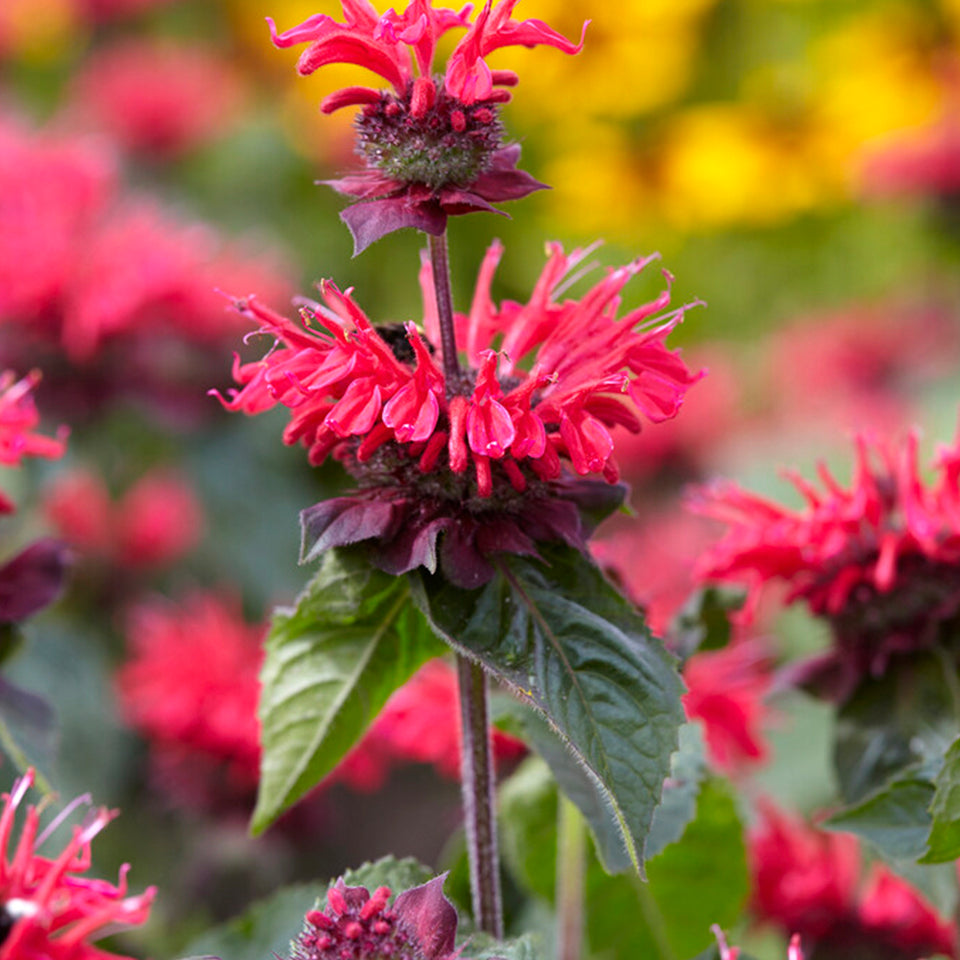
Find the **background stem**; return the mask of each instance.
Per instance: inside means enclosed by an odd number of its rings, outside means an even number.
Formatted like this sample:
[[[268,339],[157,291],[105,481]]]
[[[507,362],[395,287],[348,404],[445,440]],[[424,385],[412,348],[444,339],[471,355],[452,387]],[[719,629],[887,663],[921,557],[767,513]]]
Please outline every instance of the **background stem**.
[[[557,960],[580,960],[583,946],[584,926],[584,895],[586,852],[586,825],[580,810],[560,790],[558,813],[557,884],[556,896],[557,910]]]
[[[477,927],[499,939],[503,938],[503,925],[495,810],[495,783],[488,714],[487,679],[481,666],[458,654],[457,660],[462,726],[462,791],[474,917]]]

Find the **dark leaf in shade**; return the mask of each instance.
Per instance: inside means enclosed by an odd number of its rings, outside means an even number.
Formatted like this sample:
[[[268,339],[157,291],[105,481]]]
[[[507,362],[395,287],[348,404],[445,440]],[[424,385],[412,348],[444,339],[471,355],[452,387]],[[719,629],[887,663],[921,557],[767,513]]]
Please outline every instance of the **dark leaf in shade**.
[[[25,619],[53,602],[63,587],[70,557],[69,550],[62,542],[49,538],[44,538],[33,543],[0,568],[0,623],[15,623]]]

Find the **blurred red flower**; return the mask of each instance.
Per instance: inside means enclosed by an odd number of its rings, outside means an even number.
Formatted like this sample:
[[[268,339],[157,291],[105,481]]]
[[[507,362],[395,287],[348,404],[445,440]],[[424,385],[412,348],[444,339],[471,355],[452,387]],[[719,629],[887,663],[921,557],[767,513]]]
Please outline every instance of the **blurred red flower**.
[[[116,504],[112,502],[105,483],[93,472],[80,468],[61,475],[50,486],[43,496],[43,510],[48,520],[63,538],[80,551],[121,567],[153,567],[172,563],[193,548],[202,536],[204,524],[202,510],[191,487],[182,476],[159,469],[148,472],[135,483]]]
[[[702,579],[742,583],[751,590],[746,613],[755,609],[761,591],[771,581],[781,581],[789,587],[788,602],[804,600],[813,612],[828,619],[835,635],[834,648],[809,666],[803,679],[839,699],[845,699],[863,677],[883,674],[892,656],[930,647],[937,640],[941,626],[960,613],[960,436],[953,446],[941,447],[937,461],[939,479],[933,487],[924,486],[917,464],[917,434],[911,434],[899,449],[887,444],[870,445],[862,436],[857,439],[857,465],[850,489],[841,486],[823,464],[819,468],[822,492],[794,473],[788,475],[808,504],[804,510],[791,510],[728,483],[718,483],[692,496],[692,508],[729,524],[725,537],[703,556],[697,570]]]
[[[960,345],[960,332],[949,310],[928,302],[886,304],[879,307],[856,306],[837,313],[807,319],[774,332],[768,341],[763,365],[765,394],[771,398],[777,420],[787,422],[792,433],[815,426],[818,438],[829,425],[845,435],[851,430],[890,430],[907,425],[920,386],[937,377],[953,373],[953,360]]]
[[[127,896],[126,865],[121,869],[118,885],[84,876],[91,866],[91,842],[116,814],[101,807],[83,826],[74,827],[71,839],[52,860],[37,853],[59,822],[59,817],[38,837],[41,817],[36,806],[27,806],[16,846],[13,839],[15,819],[35,776],[32,770],[15,783],[9,794],[4,794],[0,828],[0,960],[126,960],[119,955],[98,949],[91,942],[109,934],[116,925],[130,926],[145,923],[156,891],[152,887],[139,896]]]
[[[236,337],[239,322],[220,291],[251,283],[269,300],[288,301],[292,285],[275,250],[257,251],[226,242],[209,226],[183,223],[160,211],[155,202],[124,193],[113,180],[113,166],[104,149],[83,138],[56,138],[0,118],[0,323],[0,357],[6,365],[42,366],[50,375],[53,399],[74,415],[117,395],[132,394],[170,408],[196,404],[196,383],[210,380],[209,361],[227,337]]]
[[[162,159],[187,151],[219,135],[235,115],[240,97],[239,79],[230,66],[207,47],[174,45],[153,40],[135,39],[95,51],[74,79],[73,102],[87,121],[112,136],[129,151],[141,153],[152,159]]]
[[[764,700],[770,690],[771,682],[767,658],[757,642],[740,641],[719,650],[693,654],[684,665],[682,674],[688,691],[682,698],[687,718],[703,722],[709,759],[716,768],[727,774],[737,774],[766,762],[769,756],[769,746],[764,737],[763,729],[769,716]]]
[[[857,956],[875,957],[879,960],[915,960],[936,954],[957,956],[957,933],[953,925],[937,915],[932,906],[904,880],[880,864],[873,866],[865,886],[860,886],[861,863],[857,841],[852,836],[821,831],[783,813],[767,802],[761,806],[761,823],[750,838],[750,856],[753,879],[753,909],[759,919],[777,924],[787,933],[799,933],[808,951],[817,958],[845,958],[854,950]]]

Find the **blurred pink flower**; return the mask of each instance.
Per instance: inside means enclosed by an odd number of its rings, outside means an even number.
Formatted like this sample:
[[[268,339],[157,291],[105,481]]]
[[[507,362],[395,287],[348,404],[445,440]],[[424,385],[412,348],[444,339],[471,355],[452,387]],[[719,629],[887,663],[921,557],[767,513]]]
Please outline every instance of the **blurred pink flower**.
[[[618,480],[611,426],[641,429],[641,414],[655,424],[676,416],[687,390],[699,379],[664,342],[688,308],[655,317],[669,302],[669,285],[657,299],[616,319],[622,288],[653,259],[641,259],[609,272],[580,300],[554,300],[561,281],[583,259],[583,250],[568,255],[555,243],[529,303],[494,305],[489,288],[503,248],[495,242],[482,264],[470,314],[457,316],[457,345],[467,356],[467,369],[459,383],[447,383],[437,354],[440,339],[429,264],[420,273],[425,303],[425,337],[414,324],[374,326],[348,293],[327,282],[320,287],[324,303],[304,310],[301,322],[293,322],[248,299],[237,304],[275,343],[262,361],[234,365],[234,376],[240,386],[223,405],[253,416],[281,404],[292,411],[283,441],[304,444],[314,465],[334,454],[359,482],[358,494],[321,502],[302,514],[304,530],[324,547],[377,539],[374,563],[394,575],[436,562],[438,537],[445,532],[439,555],[447,575],[460,586],[475,587],[494,575],[486,556],[501,551],[533,555],[537,540],[561,540],[583,549],[586,531],[574,502],[578,496],[603,497],[589,483],[574,487],[564,481],[564,459],[579,476],[599,475],[610,485]]]
[[[116,814],[101,807],[83,826],[74,827],[71,839],[53,860],[37,853],[46,841],[50,828],[37,838],[41,819],[37,806],[27,806],[16,846],[13,840],[15,818],[35,777],[31,769],[3,797],[3,810],[0,814],[0,901],[3,905],[0,925],[0,960],[129,960],[97,948],[90,943],[110,933],[116,925],[139,925],[146,921],[155,893],[154,887],[137,896],[127,896],[127,864],[121,869],[118,885],[84,876],[91,866],[91,842]]]
[[[634,603],[641,607],[653,632],[662,638],[667,634],[672,621],[698,584],[693,571],[697,560],[714,540],[715,524],[680,508],[679,504],[658,504],[656,509],[647,509],[629,522],[614,525],[612,520],[591,544],[591,554],[619,584]]]
[[[698,653],[689,658],[683,668],[683,678],[688,690],[682,699],[688,719],[701,722],[704,728],[709,759],[717,769],[729,775],[741,774],[750,768],[764,764],[769,759],[769,746],[764,736],[764,727],[769,719],[769,711],[763,702],[772,687],[768,659],[756,641],[735,642],[723,649]]]
[[[68,138],[29,131],[17,121],[0,113],[0,325],[16,321],[55,330],[59,304],[90,230],[116,188],[114,160],[104,145],[85,137]]]
[[[182,476],[162,470],[152,470],[139,479],[115,505],[105,485],[97,475],[84,469],[76,469],[58,477],[47,490],[43,499],[43,510],[48,520],[65,540],[84,553],[103,559],[121,568],[162,566],[174,562],[195,546],[204,531],[202,510],[190,486]]]
[[[955,618],[960,608],[960,435],[952,446],[941,448],[937,459],[939,481],[928,489],[921,480],[917,462],[918,437],[912,433],[898,450],[888,443],[872,448],[862,436],[857,439],[857,466],[850,489],[843,488],[822,464],[819,471],[824,488],[821,492],[795,473],[787,474],[808,503],[804,510],[792,510],[745,491],[733,484],[719,482],[692,495],[693,509],[729,524],[727,535],[701,558],[696,571],[702,579],[744,584],[750,591],[746,614],[755,609],[762,589],[773,580],[789,586],[788,602],[804,600],[813,613],[830,620],[835,638],[833,650],[809,664],[802,679],[834,697],[845,700],[863,677],[883,674],[891,657],[935,644],[942,624]]]
[[[777,420],[788,422],[793,430],[815,422],[819,437],[828,425],[843,433],[853,430],[875,429],[887,432],[910,421],[913,402],[921,386],[936,377],[953,373],[953,358],[960,347],[960,330],[949,310],[930,303],[891,303],[880,307],[858,306],[836,313],[810,318],[777,331],[768,339],[764,361],[764,393],[772,402]]]
[[[496,212],[491,203],[521,198],[545,186],[517,168],[519,145],[505,145],[497,108],[511,96],[505,88],[519,82],[512,70],[490,70],[483,58],[502,47],[550,45],[570,55],[579,52],[583,43],[572,43],[540,20],[515,21],[510,18],[518,0],[500,0],[494,8],[488,0],[470,24],[471,4],[457,11],[432,6],[431,0],[412,0],[401,14],[392,9],[381,16],[367,0],[342,0],[343,24],[321,13],[280,34],[268,17],[273,42],[280,47],[310,43],[297,62],[302,76],[330,64],[353,64],[369,70],[393,86],[393,93],[356,85],[336,91],[323,101],[321,109],[327,113],[349,106],[361,106],[356,123],[358,147],[367,164],[360,172],[329,182],[337,191],[360,200],[340,215],[353,234],[356,254],[384,234],[410,226],[438,236],[445,231],[448,216],[480,211]],[[460,28],[468,30],[452,51],[443,76],[434,76],[433,62],[438,41],[447,31]]]
[[[856,955],[879,960],[915,960],[935,954],[957,957],[957,932],[953,925],[939,916],[918,891],[882,865],[873,866],[865,886],[860,885],[861,863],[857,841],[851,836],[818,830],[777,810],[772,804],[766,803],[761,806],[762,821],[750,838],[750,857],[753,876],[753,909],[759,920],[775,923],[787,933],[799,933],[809,952],[818,957],[842,958],[856,950]]]
[[[239,323],[221,290],[251,283],[269,300],[288,301],[292,288],[286,267],[274,249],[258,250],[225,241],[211,227],[181,222],[160,211],[156,203],[120,192],[108,174],[109,164],[86,140],[60,141],[0,119],[0,356],[7,365],[38,365],[49,371],[55,399],[75,413],[118,395],[134,394],[171,408],[197,400],[196,383],[210,380],[209,362],[228,337],[236,337]]]
[[[151,40],[135,39],[94,51],[75,78],[73,94],[74,105],[88,121],[111,135],[129,151],[141,153],[153,159],[163,159],[194,148],[222,133],[236,114],[240,96],[239,78],[228,64],[207,47],[178,45]]]
[[[61,427],[56,438],[36,433],[40,418],[32,393],[40,379],[40,371],[34,371],[18,381],[14,372],[8,370],[0,374],[0,466],[19,466],[24,457],[39,457],[57,460],[65,451],[67,430]],[[0,490],[0,514],[15,512],[15,505]]]
[[[94,21],[106,21],[131,17],[153,8],[170,4],[178,0],[74,0],[77,6],[84,16]]]

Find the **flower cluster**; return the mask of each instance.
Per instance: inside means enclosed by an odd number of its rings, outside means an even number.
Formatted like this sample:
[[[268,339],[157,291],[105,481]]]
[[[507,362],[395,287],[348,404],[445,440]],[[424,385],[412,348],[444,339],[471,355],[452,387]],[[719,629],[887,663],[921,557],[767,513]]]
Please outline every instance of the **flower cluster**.
[[[529,302],[494,304],[489,288],[503,248],[495,243],[484,258],[470,312],[456,317],[456,343],[467,357],[468,371],[456,382],[447,381],[438,353],[441,340],[429,265],[421,273],[426,308],[423,334],[414,324],[374,326],[351,297],[328,282],[320,286],[324,303],[305,309],[302,324],[281,317],[251,298],[237,306],[277,342],[263,360],[233,367],[240,388],[224,404],[230,409],[254,415],[282,404],[292,410],[284,442],[303,442],[314,465],[333,453],[359,481],[358,495],[326,501],[304,512],[305,556],[315,556],[321,549],[376,538],[381,542],[374,562],[392,574],[435,564],[437,537],[446,530],[443,561],[449,577],[464,586],[475,586],[493,575],[485,556],[503,550],[532,554],[537,540],[563,540],[583,548],[584,529],[573,501],[579,496],[602,498],[593,488],[561,490],[565,460],[581,478],[596,474],[613,484],[618,478],[611,427],[641,430],[641,414],[654,424],[673,417],[697,377],[663,341],[686,310],[654,316],[669,303],[669,287],[654,301],[615,318],[623,288],[652,258],[642,259],[611,271],[580,300],[555,300],[563,278],[584,258],[583,250],[567,254],[555,243]]]
[[[874,864],[863,888],[859,888],[861,864],[857,842],[852,836],[819,831],[786,815],[769,804],[762,805],[762,823],[751,839],[750,854],[753,876],[753,910],[760,919],[778,924],[787,933],[799,933],[808,949],[817,957],[877,956],[889,960],[912,960],[937,954],[953,957],[957,956],[957,934],[953,926],[939,916],[917,891],[883,865]]]
[[[871,446],[862,436],[857,439],[857,466],[851,486],[846,490],[822,464],[819,469],[822,492],[796,474],[788,475],[808,504],[804,510],[791,510],[725,482],[699,492],[691,499],[694,509],[728,523],[727,535],[702,557],[698,570],[701,578],[745,584],[750,590],[747,612],[755,610],[762,588],[773,580],[789,585],[788,601],[805,600],[812,612],[829,620],[837,642],[808,679],[843,700],[864,676],[883,674],[892,655],[930,647],[938,640],[942,626],[960,613],[960,439],[939,451],[937,463],[940,478],[933,487],[925,486],[919,474],[917,434],[911,434],[899,450],[888,444]]]
[[[550,45],[570,55],[579,52],[583,43],[572,43],[540,20],[515,21],[510,17],[519,0],[500,0],[495,7],[487,0],[471,25],[469,5],[460,12],[432,6],[430,0],[412,0],[401,14],[392,9],[381,17],[367,0],[341,0],[345,23],[320,13],[282,34],[268,18],[274,43],[279,47],[310,43],[298,60],[298,71],[305,76],[326,65],[343,62],[366,68],[392,85],[392,92],[357,86],[341,89],[322,101],[326,113],[350,106],[362,107],[357,119],[358,151],[367,164],[359,173],[329,183],[338,191],[361,201],[341,214],[354,236],[356,253],[388,232],[410,226],[438,236],[445,231],[448,215],[494,210],[490,203],[520,198],[545,186],[515,167],[520,153],[518,145],[505,145],[498,110],[519,78],[511,71],[490,69],[484,58],[502,47]],[[433,74],[437,41],[451,29],[467,29],[453,50],[442,76]]]
[[[274,254],[262,251],[255,257],[224,243],[214,230],[199,224],[183,224],[160,210],[155,202],[125,193],[118,183],[113,157],[103,141],[33,131],[0,115],[0,194],[9,199],[0,206],[0,352],[4,365],[39,366],[47,371],[62,406],[74,412],[117,392],[154,395],[165,403],[192,401],[207,351],[236,334],[237,322],[219,290],[250,284],[267,298],[285,301],[291,288]],[[63,366],[84,368],[84,377],[57,375]]]
[[[391,889],[379,886],[372,894],[364,887],[347,887],[341,879],[328,889],[326,910],[314,909],[307,913],[304,931],[292,945],[290,960],[377,960],[388,957],[398,960],[453,960],[461,954],[454,948],[458,913],[442,893],[444,877],[439,877],[422,885],[403,891],[390,905]]]
[[[82,876],[90,869],[90,843],[116,814],[101,807],[83,826],[74,827],[71,839],[53,859],[38,853],[60,817],[38,837],[41,816],[37,807],[28,805],[15,847],[13,838],[15,819],[35,776],[31,770],[4,796],[0,822],[0,960],[125,960],[97,948],[91,942],[105,935],[118,924],[126,926],[142,924],[147,918],[155,892],[154,887],[137,896],[127,896],[126,865],[121,870],[118,884]]]
[[[0,374],[0,464],[7,466],[20,465],[24,456],[32,456],[55,459],[61,457],[65,450],[66,431],[62,427],[57,437],[52,438],[35,432],[40,419],[32,393],[41,376],[37,370],[18,380],[13,372],[8,370]],[[14,504],[0,491],[0,514],[14,512]]]
[[[75,79],[73,93],[74,106],[91,125],[108,133],[127,149],[154,160],[172,157],[208,141],[222,131],[236,111],[240,93],[238,80],[227,64],[202,47],[182,46],[135,40],[107,48],[97,53]]]

